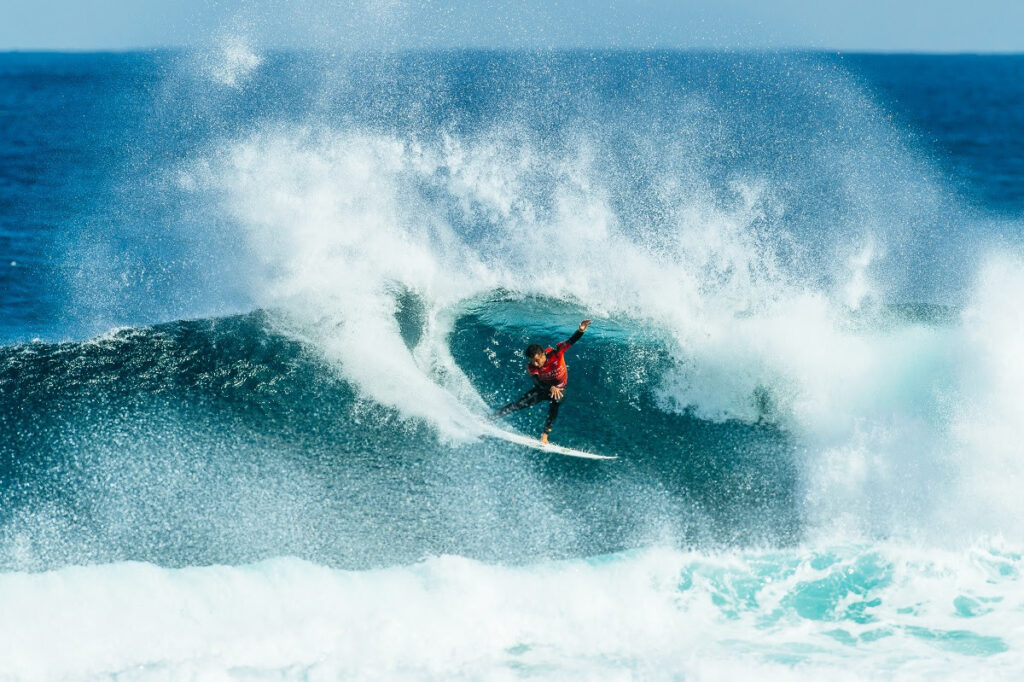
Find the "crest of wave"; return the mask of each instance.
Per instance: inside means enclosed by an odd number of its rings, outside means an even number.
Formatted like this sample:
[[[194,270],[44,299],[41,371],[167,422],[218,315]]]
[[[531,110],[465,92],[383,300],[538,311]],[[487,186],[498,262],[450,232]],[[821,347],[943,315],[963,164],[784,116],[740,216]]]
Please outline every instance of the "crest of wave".
[[[476,394],[449,357],[445,340],[459,304],[501,288],[515,295],[540,295],[577,303],[594,315],[612,314],[656,322],[659,328],[693,338],[712,316],[724,318],[776,296],[779,277],[772,253],[749,228],[763,218],[764,187],[735,183],[728,204],[669,180],[662,192],[679,196],[673,230],[652,233],[612,206],[613,188],[600,173],[594,147],[584,138],[557,152],[532,144],[512,129],[467,140],[445,135],[427,142],[374,133],[303,128],[277,128],[227,143],[182,171],[182,186],[205,195],[243,233],[257,267],[254,282],[260,302],[281,312],[294,332],[309,339],[371,400],[397,408],[404,416],[428,419],[447,435],[465,432],[470,422],[462,404],[479,405]],[[415,348],[407,348],[395,318],[400,295],[411,292],[424,303],[426,329]]]

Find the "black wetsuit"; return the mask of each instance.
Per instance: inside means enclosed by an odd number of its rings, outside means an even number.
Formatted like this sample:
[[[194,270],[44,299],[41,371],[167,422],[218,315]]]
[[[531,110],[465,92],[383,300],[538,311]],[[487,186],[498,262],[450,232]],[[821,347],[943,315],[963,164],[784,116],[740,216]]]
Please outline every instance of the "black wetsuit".
[[[528,363],[527,370],[536,385],[519,399],[500,408],[493,413],[492,419],[496,419],[546,400],[550,403],[543,433],[550,433],[564,397],[564,392],[567,381],[567,367],[564,361],[564,352],[583,336],[583,331],[577,330],[567,341],[557,344],[556,348],[547,348],[545,352],[548,358],[544,366],[536,368]],[[563,390],[563,397],[558,400],[552,399],[550,391],[553,386],[557,386]]]

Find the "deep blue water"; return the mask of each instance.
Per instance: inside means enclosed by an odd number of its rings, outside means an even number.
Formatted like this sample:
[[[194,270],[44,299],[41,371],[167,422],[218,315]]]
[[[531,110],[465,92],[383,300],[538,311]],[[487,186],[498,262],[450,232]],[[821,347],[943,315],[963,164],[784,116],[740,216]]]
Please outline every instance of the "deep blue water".
[[[953,184],[978,210],[1020,216],[1024,151],[1020,134],[1024,109],[1024,60],[1021,56],[939,55],[856,55],[845,58],[853,70],[865,78],[878,100],[943,168]]]

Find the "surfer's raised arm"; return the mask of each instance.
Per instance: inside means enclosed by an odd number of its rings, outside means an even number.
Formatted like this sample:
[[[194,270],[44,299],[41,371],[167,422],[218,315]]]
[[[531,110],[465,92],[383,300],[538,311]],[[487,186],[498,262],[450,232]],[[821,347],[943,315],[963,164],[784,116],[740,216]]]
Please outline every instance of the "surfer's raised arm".
[[[585,319],[580,324],[578,328],[568,340],[557,345],[560,350],[571,346],[580,339],[591,323],[591,319]]]

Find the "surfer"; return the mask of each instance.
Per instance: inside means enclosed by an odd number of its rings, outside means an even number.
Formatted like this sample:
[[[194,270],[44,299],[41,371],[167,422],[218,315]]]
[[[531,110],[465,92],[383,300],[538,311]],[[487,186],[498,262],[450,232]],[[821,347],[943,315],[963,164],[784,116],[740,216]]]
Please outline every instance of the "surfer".
[[[566,350],[581,338],[583,334],[591,323],[591,319],[584,319],[571,337],[554,348],[531,344],[526,349],[527,371],[536,385],[520,398],[498,409],[491,415],[491,419],[498,419],[516,411],[529,407],[546,400],[550,402],[546,421],[540,437],[541,442],[546,443],[563,399],[568,376],[567,366],[563,357]]]

